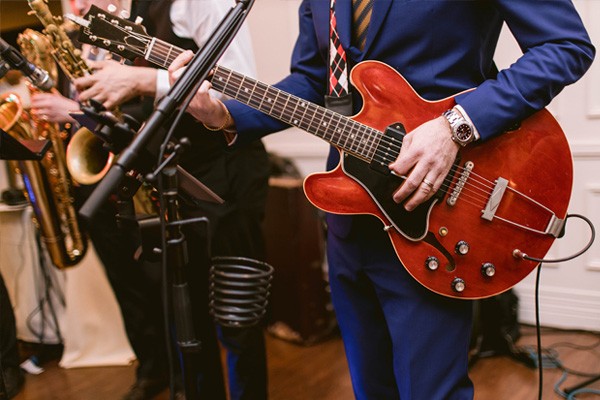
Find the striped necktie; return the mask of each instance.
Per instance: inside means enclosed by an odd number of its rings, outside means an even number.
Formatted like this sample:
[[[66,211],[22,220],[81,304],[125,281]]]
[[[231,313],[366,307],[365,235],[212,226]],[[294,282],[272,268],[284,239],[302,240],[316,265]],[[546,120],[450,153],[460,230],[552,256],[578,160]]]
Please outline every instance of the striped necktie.
[[[346,54],[341,44],[337,31],[337,23],[335,11],[335,0],[330,0],[330,31],[329,54],[329,81],[328,96],[341,97],[345,96],[349,93],[348,86],[348,74],[346,58]]]
[[[371,17],[373,5],[373,0],[353,0],[353,30],[354,34],[353,39],[356,46],[362,50],[364,50],[369,22]]]

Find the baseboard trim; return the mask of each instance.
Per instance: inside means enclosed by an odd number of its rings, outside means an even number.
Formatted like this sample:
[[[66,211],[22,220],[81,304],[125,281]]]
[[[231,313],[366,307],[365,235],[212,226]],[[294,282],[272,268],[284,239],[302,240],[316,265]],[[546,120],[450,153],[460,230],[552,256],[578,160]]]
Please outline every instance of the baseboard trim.
[[[600,331],[600,293],[596,291],[557,287],[545,287],[539,293],[540,311],[540,325],[560,328],[581,329]],[[521,284],[514,289],[519,298],[519,320],[524,323],[535,324],[535,290],[533,286]]]

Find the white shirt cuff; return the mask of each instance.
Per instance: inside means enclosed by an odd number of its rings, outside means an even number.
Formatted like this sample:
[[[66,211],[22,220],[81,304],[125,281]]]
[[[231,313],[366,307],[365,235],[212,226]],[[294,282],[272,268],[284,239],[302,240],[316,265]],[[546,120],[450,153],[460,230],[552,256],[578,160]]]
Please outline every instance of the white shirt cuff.
[[[161,98],[167,94],[170,88],[169,78],[168,75],[168,71],[159,69],[156,76],[156,94],[155,98],[157,99]]]

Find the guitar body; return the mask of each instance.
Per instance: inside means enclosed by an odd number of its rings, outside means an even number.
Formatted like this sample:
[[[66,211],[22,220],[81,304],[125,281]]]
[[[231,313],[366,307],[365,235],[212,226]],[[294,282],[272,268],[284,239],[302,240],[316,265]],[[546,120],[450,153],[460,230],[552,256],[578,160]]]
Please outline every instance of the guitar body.
[[[461,150],[460,167],[469,161],[474,166],[454,206],[445,202],[459,180],[460,169],[446,193],[415,211],[416,215],[394,214],[384,199],[403,181],[394,175],[384,175],[371,169],[369,164],[342,151],[340,164],[333,171],[309,175],[303,184],[307,197],[317,207],[328,212],[340,214],[371,214],[382,220],[382,229],[387,226],[391,242],[402,264],[415,279],[431,291],[450,297],[468,299],[484,298],[504,292],[519,282],[536,267],[537,263],[513,256],[514,250],[518,250],[532,257],[543,258],[557,237],[545,233],[554,215],[559,219],[565,219],[572,189],[572,159],[567,140],[559,125],[547,110],[541,110],[521,123],[518,128],[482,143],[472,144]],[[356,65],[351,74],[352,82],[363,97],[364,108],[352,119],[383,132],[390,124],[401,123],[408,133],[423,123],[440,115],[455,104],[453,97],[437,101],[428,101],[421,98],[401,75],[382,62],[368,61]],[[481,217],[498,179],[508,181],[506,190],[494,210],[492,219]],[[402,226],[406,219],[424,233],[408,232]],[[463,256],[455,249],[459,242],[468,244],[469,251]],[[437,268],[427,268],[432,256],[440,262]],[[481,268],[493,265],[493,276],[486,275]],[[464,290],[456,288],[456,282],[463,282]]]

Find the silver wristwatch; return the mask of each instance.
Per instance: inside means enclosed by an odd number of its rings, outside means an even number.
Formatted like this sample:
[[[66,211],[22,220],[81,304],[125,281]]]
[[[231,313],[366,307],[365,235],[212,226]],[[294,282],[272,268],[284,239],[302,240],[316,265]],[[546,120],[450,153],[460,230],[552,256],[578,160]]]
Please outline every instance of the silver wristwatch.
[[[452,133],[452,140],[460,145],[464,147],[475,139],[475,136],[473,126],[458,112],[454,109],[449,109],[442,114],[448,121],[450,125]]]

